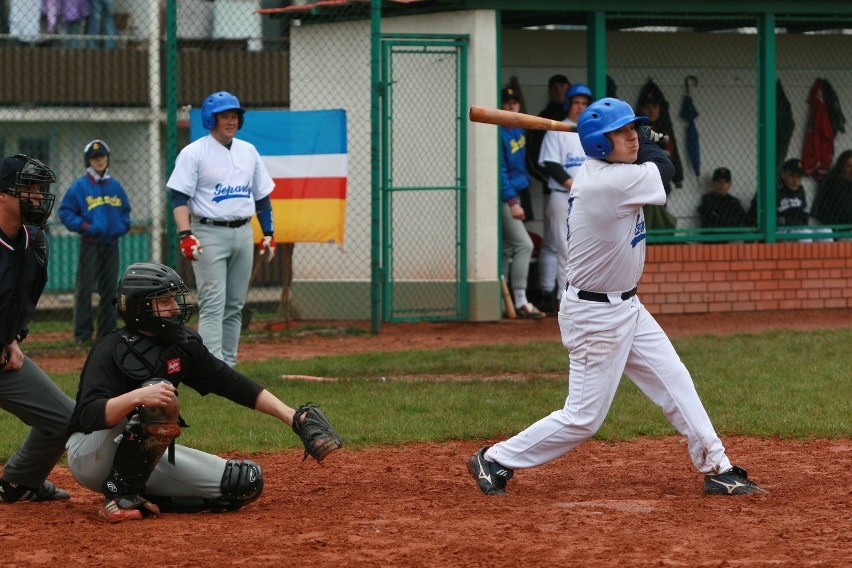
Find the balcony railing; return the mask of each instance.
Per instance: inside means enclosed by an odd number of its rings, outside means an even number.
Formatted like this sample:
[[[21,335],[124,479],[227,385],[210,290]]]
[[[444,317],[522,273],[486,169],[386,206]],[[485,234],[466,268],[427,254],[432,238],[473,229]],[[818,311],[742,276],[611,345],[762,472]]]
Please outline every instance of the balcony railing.
[[[0,51],[0,65],[6,79],[0,82],[0,106],[149,107],[150,81],[159,82],[165,94],[165,55],[161,55],[161,76],[150,77],[147,50],[137,48],[111,49],[75,49],[51,46],[1,46]],[[197,106],[211,90],[233,90],[245,106],[284,107],[289,106],[289,55],[287,51],[247,51],[239,49],[183,49],[177,54],[178,92],[179,104]]]

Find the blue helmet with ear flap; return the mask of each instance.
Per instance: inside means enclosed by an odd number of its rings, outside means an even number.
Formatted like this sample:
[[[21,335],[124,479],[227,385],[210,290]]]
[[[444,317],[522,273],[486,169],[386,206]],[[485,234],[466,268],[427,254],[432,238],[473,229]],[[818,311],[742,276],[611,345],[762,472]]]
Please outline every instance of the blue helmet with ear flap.
[[[205,129],[212,130],[216,124],[216,114],[229,110],[236,110],[239,114],[239,123],[238,128],[242,128],[244,120],[245,111],[240,105],[238,98],[234,95],[225,91],[220,91],[207,96],[202,104],[202,124]]]
[[[566,111],[570,109],[572,98],[578,96],[584,96],[588,97],[590,103],[594,98],[591,90],[586,84],[580,83],[575,83],[565,93],[563,100],[563,107]]]
[[[602,159],[607,157],[612,151],[612,144],[606,134],[615,131],[628,124],[638,122],[645,124],[649,122],[648,116],[636,116],[631,106],[623,100],[607,97],[594,102],[585,109],[578,120],[577,130],[584,151],[588,157]]]

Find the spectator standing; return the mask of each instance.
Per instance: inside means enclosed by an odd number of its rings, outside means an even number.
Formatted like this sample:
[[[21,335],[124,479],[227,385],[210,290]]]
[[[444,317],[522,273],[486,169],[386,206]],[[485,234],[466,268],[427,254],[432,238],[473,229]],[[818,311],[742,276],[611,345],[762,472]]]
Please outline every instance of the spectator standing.
[[[502,274],[509,279],[516,313],[521,318],[542,319],[545,315],[529,302],[526,291],[528,280],[530,260],[533,250],[533,244],[524,224],[525,215],[521,196],[529,191],[530,181],[526,164],[526,140],[524,128],[500,127],[501,144],[500,181],[503,252],[502,257]],[[508,86],[501,91],[501,105],[503,110],[520,113],[520,101],[516,92]]]
[[[658,85],[649,79],[643,87],[639,97],[638,107],[638,114],[647,116],[649,120],[648,125],[653,131],[668,137],[668,144],[664,149],[675,169],[675,173],[671,180],[666,182],[665,186],[666,196],[670,193],[673,186],[680,189],[684,177],[682,164],[673,128],[668,102]],[[669,212],[666,206],[647,205],[644,209],[645,217],[648,229],[675,229],[677,225],[677,218]]]
[[[47,32],[54,33],[64,36],[79,36],[83,34],[86,19],[90,14],[91,9],[90,0],[43,0],[42,9],[45,14],[47,22]],[[70,48],[76,48],[82,45],[79,37],[72,37],[63,40],[63,44]]]
[[[566,272],[568,260],[568,231],[566,222],[569,206],[569,194],[577,172],[586,159],[578,134],[573,132],[546,131],[538,163],[548,174],[547,185],[551,192],[546,204],[544,223],[544,233],[539,258],[539,272],[541,292],[541,310],[545,312],[556,312],[566,281]],[[567,90],[563,103],[567,116],[562,122],[574,126],[582,113],[592,101],[593,97],[591,89],[583,83],[575,83]]]
[[[205,97],[201,108],[202,126],[211,133],[186,146],[177,157],[174,169],[167,183],[171,195],[181,252],[192,264],[198,292],[199,314],[198,330],[206,346],[214,356],[232,367],[236,364],[242,317],[241,311],[245,303],[253,261],[253,231],[249,220],[256,213],[263,235],[260,254],[266,254],[267,262],[272,260],[275,249],[272,205],[269,196],[274,187],[274,183],[254,145],[234,137],[243,124],[245,112],[236,96],[228,92],[220,91]]]
[[[561,121],[566,117],[566,111],[564,107],[564,97],[571,84],[567,77],[562,74],[555,74],[548,79],[548,105],[539,113],[540,117]],[[531,130],[526,132],[527,142],[527,168],[532,177],[543,183],[545,196],[550,193],[547,187],[547,174],[538,164],[540,149],[546,132],[541,130]]]
[[[827,174],[818,187],[811,212],[813,217],[822,224],[831,225],[852,224],[852,150],[845,150],[840,154]]]
[[[731,171],[727,168],[721,167],[714,170],[712,177],[712,190],[703,195],[698,210],[703,228],[732,227],[739,227],[746,226],[748,222],[746,213],[739,199],[729,194],[732,184]]]
[[[59,210],[60,219],[68,230],[82,235],[77,270],[74,313],[74,339],[81,344],[90,344],[94,333],[92,299],[92,294],[96,289],[98,294],[97,338],[101,337],[116,328],[117,315],[114,303],[119,273],[119,239],[129,231],[131,207],[126,192],[120,183],[109,175],[110,149],[104,140],[96,139],[88,143],[84,149],[84,165],[87,172],[70,185],[62,200]]]
[[[116,48],[117,42],[115,38],[116,34],[116,28],[113,11],[113,0],[91,0],[91,13],[89,17],[87,28],[87,34],[94,36],[111,36],[104,39],[96,38],[88,40],[88,49],[96,49],[102,47],[108,49]]]
[[[69,421],[75,404],[31,359],[24,355],[19,345],[28,335],[28,324],[47,282],[49,250],[43,229],[52,211],[55,195],[50,192],[50,185],[56,181],[54,172],[42,162],[20,154],[5,158],[0,169],[0,284],[0,339],[2,346],[0,363],[0,407],[14,415],[31,428],[27,437],[5,462],[0,487],[0,501],[10,503],[21,501],[50,501],[68,499],[69,494],[55,486],[47,477],[64,451]]]

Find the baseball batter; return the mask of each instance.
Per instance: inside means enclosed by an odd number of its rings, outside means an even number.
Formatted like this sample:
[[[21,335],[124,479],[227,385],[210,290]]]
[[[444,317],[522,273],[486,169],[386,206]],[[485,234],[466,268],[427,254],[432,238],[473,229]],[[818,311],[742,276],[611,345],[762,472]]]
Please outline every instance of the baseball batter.
[[[185,325],[194,309],[186,300],[190,290],[172,268],[154,263],[132,263],[119,281],[117,307],[126,327],[107,334],[92,347],[81,374],[67,444],[69,469],[80,484],[105,496],[99,515],[111,524],[169,512],[235,511],[260,497],[264,483],[261,467],[253,461],[227,459],[173,443],[186,424],[181,420],[177,389],[182,383],[204,395],[212,393],[271,416],[293,428],[311,455],[319,461],[343,444],[320,410],[307,404],[294,410],[261,386],[212,356],[192,329]]]
[[[224,91],[209,95],[202,104],[202,124],[210,133],[185,147],[179,154],[167,185],[171,191],[173,211],[182,253],[192,264],[198,290],[199,314],[198,331],[212,354],[233,367],[236,363],[242,316],[253,263],[253,231],[249,221],[256,214],[264,236],[259,247],[269,263],[275,252],[273,217],[270,196],[274,183],[254,145],[234,137],[243,124],[244,112],[236,96]]]
[[[636,116],[627,102],[607,97],[591,104],[579,118],[578,131],[587,159],[576,175],[569,199],[567,224],[569,233],[567,283],[558,316],[562,340],[570,355],[568,395],[564,407],[548,415],[515,436],[492,447],[484,447],[468,459],[468,467],[480,490],[487,495],[504,494],[515,469],[537,466],[560,457],[594,435],[601,426],[613,400],[622,374],[626,374],[647,397],[660,406],[668,420],[688,441],[689,454],[696,469],[704,474],[705,494],[739,494],[766,492],[749,479],[744,469],[732,466],[693,385],[692,378],[660,326],[644,307],[636,294],[645,259],[646,233],[642,205],[649,204],[663,205],[667,198],[663,187],[675,171],[663,150],[636,130],[637,123],[647,123],[647,117]]]
[[[586,158],[578,134],[573,132],[548,131],[545,135],[539,157],[539,164],[548,174],[547,184],[551,191],[546,201],[543,239],[539,259],[540,284],[544,300],[541,307],[546,311],[555,311],[555,305],[565,288],[566,270],[568,254],[568,235],[565,220],[568,204],[569,194],[577,172]],[[566,91],[564,104],[568,116],[562,121],[574,127],[581,114],[592,101],[592,92],[586,84],[576,83]]]

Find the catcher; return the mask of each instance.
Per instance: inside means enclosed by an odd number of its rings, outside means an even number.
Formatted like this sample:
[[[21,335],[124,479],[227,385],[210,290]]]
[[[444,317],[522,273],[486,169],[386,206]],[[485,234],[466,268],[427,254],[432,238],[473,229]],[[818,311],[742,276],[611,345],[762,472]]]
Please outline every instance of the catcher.
[[[181,418],[177,387],[182,383],[205,395],[211,392],[281,420],[295,431],[305,445],[305,460],[309,454],[319,462],[344,444],[320,409],[308,403],[294,410],[265,389],[216,358],[206,349],[197,333],[186,325],[195,307],[186,300],[190,291],[174,270],[161,264],[138,263],[128,266],[119,282],[117,308],[126,326],[102,337],[91,349],[81,374],[67,447],[69,469],[80,484],[105,496],[98,514],[110,523],[135,520],[165,512],[235,511],[259,498],[264,484],[262,469],[255,461],[226,459],[173,443],[186,425]]]

